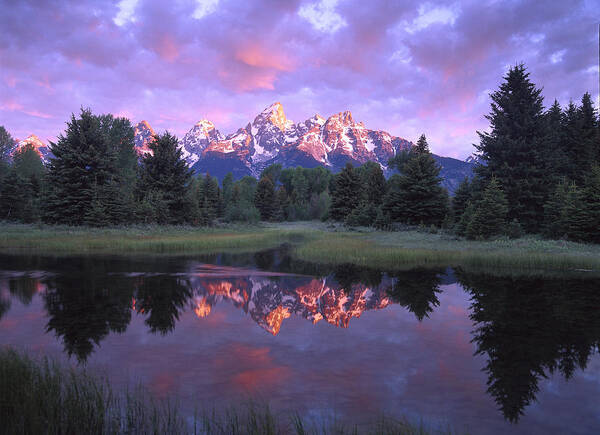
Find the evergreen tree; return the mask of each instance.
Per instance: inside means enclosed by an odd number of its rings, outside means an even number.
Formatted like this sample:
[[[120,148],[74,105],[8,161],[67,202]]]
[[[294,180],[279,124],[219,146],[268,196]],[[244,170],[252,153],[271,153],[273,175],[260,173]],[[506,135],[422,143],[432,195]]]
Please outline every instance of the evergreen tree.
[[[546,171],[550,180],[550,184],[554,186],[559,183],[561,178],[567,175],[569,170],[569,159],[568,155],[569,151],[566,147],[565,124],[565,116],[557,100],[555,100],[553,104],[544,115],[545,121],[545,130],[544,141],[546,150],[545,153]]]
[[[330,212],[332,219],[340,221],[344,221],[349,214],[359,205],[361,188],[360,179],[351,163],[347,163],[345,167],[340,173],[335,176],[335,188],[332,194],[332,202]]]
[[[101,128],[116,156],[113,178],[104,189],[108,196],[105,203],[111,222],[115,224],[130,223],[133,217],[135,188],[136,178],[138,174],[138,155],[135,149],[134,130],[129,119],[107,115],[100,115]]]
[[[466,233],[467,238],[472,239],[487,239],[493,236],[500,235],[505,231],[508,208],[507,201],[497,179],[493,177],[483,193],[483,197],[476,205],[475,210],[471,219],[467,226]]]
[[[472,198],[472,188],[470,180],[466,176],[466,178],[462,180],[454,194],[454,196],[452,199],[452,210],[454,217],[455,222],[459,222],[469,202]]]
[[[101,126],[101,120],[87,109],[82,109],[79,118],[72,116],[65,133],[60,135],[57,142],[49,144],[54,157],[50,160],[49,171],[50,196],[47,201],[47,209],[46,218],[51,222],[75,225],[82,224],[87,213],[93,202],[98,200],[97,190],[114,180],[116,176],[116,153]]]
[[[368,161],[358,169],[363,194],[362,201],[363,201],[376,207],[382,203],[386,187],[386,180],[380,165],[376,162]]]
[[[254,199],[254,204],[259,211],[261,216],[261,219],[265,221],[272,220],[276,212],[276,196],[274,186],[272,180],[267,176],[261,178],[258,183]]]
[[[440,225],[448,211],[448,193],[440,184],[441,180],[439,176],[440,168],[428,151],[428,145],[423,134],[419,140],[421,144],[417,150],[411,153],[409,158],[402,168],[402,175],[390,178],[388,192],[384,200],[384,211],[388,213],[392,220],[410,224]]]
[[[221,206],[221,193],[216,178],[212,177],[207,173],[204,179],[199,184],[197,201],[199,209],[199,222],[201,225],[208,226],[212,225],[219,214],[219,210]]]
[[[14,154],[12,167],[15,175],[19,178],[14,183],[17,188],[19,207],[21,211],[19,214],[19,220],[26,222],[35,222],[40,220],[41,216],[41,209],[44,191],[43,187],[46,171],[39,154],[31,144],[27,144]]]
[[[600,164],[599,158],[600,156],[600,147],[598,127],[598,122],[596,118],[596,114],[590,94],[586,92],[582,98],[581,105],[578,111],[578,115],[580,135],[580,143],[577,150],[576,155],[575,165],[579,171],[583,176],[579,176],[579,181],[583,181],[588,173],[596,164]],[[578,179],[574,178],[577,182]]]
[[[561,238],[565,237],[571,240],[579,241],[583,241],[587,239],[588,218],[584,200],[584,195],[574,182],[567,183],[563,181],[557,187],[554,193],[545,206],[545,231],[546,235],[552,238]]]
[[[419,154],[429,154],[430,152],[428,142],[427,142],[425,134],[422,134],[419,138],[416,144],[410,151]]]
[[[276,193],[276,198],[275,202],[276,206],[274,215],[273,219],[276,221],[285,221],[287,218],[287,212],[289,205],[289,199],[285,188],[282,184],[278,189]]]
[[[538,220],[543,213],[543,206],[549,194],[550,183],[545,168],[543,98],[540,91],[531,81],[525,67],[521,64],[511,68],[504,78],[499,90],[491,94],[491,113],[485,117],[490,121],[490,133],[479,132],[480,144],[476,145],[480,159],[483,163],[476,168],[476,172],[487,184],[494,175],[502,186],[508,201],[508,216],[511,220],[515,218],[522,223],[526,230],[534,232],[539,230]]]
[[[584,208],[583,208],[585,227],[586,229],[585,240],[594,243],[600,243],[600,163],[599,165],[594,166],[587,176],[584,182],[583,195]]]
[[[467,231],[475,213],[475,207],[472,201],[468,201],[464,210],[461,216],[457,221],[457,223],[455,227],[455,231],[457,235],[462,236],[466,236]]]
[[[141,163],[140,176],[137,191],[138,198],[142,201],[148,192],[158,192],[167,206],[168,212],[158,223],[182,224],[190,217],[187,213],[190,207],[186,203],[186,194],[191,182],[192,176],[187,164],[182,157],[182,152],[178,145],[178,139],[166,131],[163,135],[156,135],[149,146],[152,152],[144,156]]]
[[[26,182],[16,171],[14,168],[10,168],[2,180],[0,194],[0,220],[18,221],[22,221],[25,215],[25,205],[23,201],[23,192],[27,189]]]
[[[3,126],[0,126],[0,189],[2,189],[2,181],[8,172],[9,166],[10,156],[14,146],[15,142],[13,138]]]
[[[274,186],[278,183],[282,170],[282,165],[280,164],[272,164],[264,169],[261,173],[260,177],[261,179],[266,177],[269,178]]]
[[[567,234],[568,222],[568,216],[565,215],[565,204],[567,203],[569,194],[569,184],[563,179],[556,187],[554,192],[544,206],[544,233],[547,237],[554,238],[559,238]]]

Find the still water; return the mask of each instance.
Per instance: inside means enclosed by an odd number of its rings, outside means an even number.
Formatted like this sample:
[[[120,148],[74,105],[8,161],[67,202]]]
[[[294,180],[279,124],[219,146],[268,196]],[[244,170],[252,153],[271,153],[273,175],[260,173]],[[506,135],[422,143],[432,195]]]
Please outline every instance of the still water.
[[[518,277],[453,269],[421,269],[392,273],[349,266],[326,268],[292,260],[284,249],[249,255],[224,255],[185,257],[61,257],[0,255],[0,346],[7,345],[89,367],[107,374],[116,387],[141,382],[159,397],[177,397],[185,403],[228,404],[250,398],[267,401],[277,411],[293,410],[314,421],[335,418],[360,423],[374,420],[383,413],[425,423],[432,428],[452,428],[459,432],[495,434],[600,433],[600,280],[584,274]]]

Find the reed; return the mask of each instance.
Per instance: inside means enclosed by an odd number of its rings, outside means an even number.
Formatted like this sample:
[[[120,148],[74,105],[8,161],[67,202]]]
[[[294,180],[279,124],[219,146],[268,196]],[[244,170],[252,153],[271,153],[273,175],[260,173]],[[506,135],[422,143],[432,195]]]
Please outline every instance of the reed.
[[[177,401],[157,400],[141,386],[131,390],[115,391],[105,377],[98,376],[85,369],[68,367],[47,359],[37,360],[15,350],[6,348],[0,351],[0,434],[54,434],[77,433],[112,434],[194,434],[218,435],[241,434],[255,435],[296,434],[401,434],[414,435],[431,433],[422,425],[413,425],[405,420],[388,417],[381,417],[369,424],[359,425],[337,420],[316,422],[305,421],[297,412],[285,413],[276,413],[268,405],[252,401],[222,409],[185,415]],[[452,433],[448,430],[437,433]]]
[[[515,240],[504,239],[484,242],[468,241],[438,234],[422,233],[415,231],[389,233],[379,232],[362,234],[344,233],[325,233],[318,237],[307,238],[306,242],[297,246],[294,253],[300,259],[317,263],[335,265],[348,263],[392,271],[420,267],[449,267],[492,268],[518,270],[533,270],[537,269],[569,271],[581,269],[600,273],[600,246],[542,240],[532,237]]]
[[[151,253],[155,254],[166,253],[210,253],[236,251],[240,252],[261,250],[275,247],[287,242],[295,240],[302,235],[297,231],[280,231],[255,227],[238,226],[222,229],[188,227],[158,226],[114,228],[106,229],[79,227],[12,225],[0,225],[0,249],[4,252],[64,253],[75,254],[104,253]]]
[[[16,253],[63,254],[189,254],[231,252],[254,252],[279,246],[285,243],[294,245],[293,254],[299,259],[314,263],[333,265],[348,263],[391,271],[417,267],[443,267],[454,266],[519,270],[549,270],[570,271],[582,269],[600,273],[600,246],[560,241],[551,241],[532,236],[511,240],[506,238],[490,241],[469,241],[446,234],[415,231],[387,232],[375,231],[355,232],[339,227],[330,227],[318,222],[246,226],[239,225],[215,228],[160,226],[138,226],[104,229],[77,227],[0,224],[0,251]]]

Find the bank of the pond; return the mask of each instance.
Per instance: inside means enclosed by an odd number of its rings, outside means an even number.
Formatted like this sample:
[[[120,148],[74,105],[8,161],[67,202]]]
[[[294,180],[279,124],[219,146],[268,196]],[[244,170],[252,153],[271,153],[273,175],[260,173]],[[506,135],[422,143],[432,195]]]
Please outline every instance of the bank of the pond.
[[[191,254],[229,252],[253,252],[276,247],[288,242],[294,246],[293,253],[298,259],[321,264],[336,265],[350,263],[361,266],[392,270],[422,266],[427,267],[461,266],[479,268],[500,268],[516,270],[558,270],[565,271],[582,270],[600,272],[600,245],[589,245],[563,241],[552,241],[530,236],[514,240],[502,239],[491,241],[468,241],[446,233],[434,233],[415,231],[386,232],[369,230],[355,231],[318,222],[264,224],[252,226],[235,225],[213,228],[155,226],[100,229],[94,228],[8,224],[0,224],[0,252],[52,254]]]
[[[46,359],[40,360],[34,359],[21,352],[4,348],[0,352],[0,434],[48,434],[83,433],[106,434],[207,434],[328,434],[364,433],[375,434],[414,434],[441,433],[427,431],[424,426],[411,424],[405,420],[382,416],[369,424],[357,426],[351,422],[340,421],[324,422],[311,422],[304,419],[296,412],[273,412],[267,404],[249,403],[232,406],[226,409],[198,410],[189,416],[184,414],[179,403],[175,400],[156,399],[142,385],[133,390],[117,391],[111,388],[109,380],[85,369],[68,367]]]

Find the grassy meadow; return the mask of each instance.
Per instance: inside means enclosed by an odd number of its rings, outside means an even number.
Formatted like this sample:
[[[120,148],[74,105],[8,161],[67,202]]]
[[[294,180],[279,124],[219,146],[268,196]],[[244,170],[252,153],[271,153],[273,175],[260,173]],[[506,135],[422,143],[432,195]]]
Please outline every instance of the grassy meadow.
[[[208,435],[251,434],[255,435],[296,434],[395,434],[415,435],[440,432],[430,432],[421,425],[412,425],[405,420],[381,416],[370,424],[360,426],[342,421],[321,422],[317,423],[304,420],[297,412],[275,412],[268,405],[254,402],[231,406],[226,409],[197,410],[191,415],[184,415],[177,400],[157,399],[140,386],[132,390],[114,391],[107,379],[81,367],[75,368],[57,363],[46,358],[40,360],[32,358],[23,353],[7,348],[0,351],[0,433],[13,434],[61,434],[80,433],[109,434],[203,434]]]
[[[0,224],[0,252],[10,253],[73,254],[192,254],[227,252],[252,252],[276,247],[285,243],[293,245],[293,254],[299,259],[319,264],[336,265],[346,263],[388,270],[397,270],[420,266],[458,266],[478,268],[501,268],[515,270],[555,270],[568,271],[579,270],[600,272],[600,246],[561,241],[552,241],[533,236],[512,240],[505,238],[489,241],[470,241],[442,232],[434,233],[416,230],[392,232],[375,231],[367,229],[351,230],[345,227],[316,222],[299,222],[255,225],[233,225],[211,228],[156,226],[137,226],[118,228],[97,228],[11,224]]]

